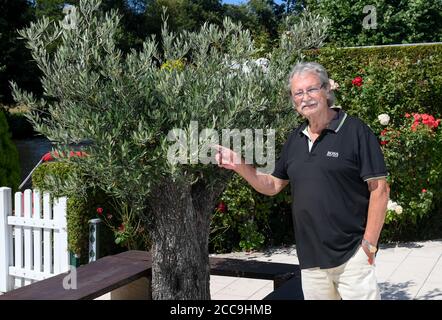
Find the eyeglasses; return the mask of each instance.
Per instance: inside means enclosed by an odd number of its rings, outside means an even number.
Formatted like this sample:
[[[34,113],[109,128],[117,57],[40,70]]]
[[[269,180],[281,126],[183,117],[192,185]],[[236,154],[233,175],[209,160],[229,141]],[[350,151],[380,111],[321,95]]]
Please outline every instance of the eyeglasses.
[[[300,91],[296,92],[293,96],[293,98],[297,100],[301,100],[305,94],[309,95],[311,97],[317,95],[319,92],[324,86],[324,84],[322,84],[319,88],[317,87],[313,87],[308,89],[304,92],[305,91]]]

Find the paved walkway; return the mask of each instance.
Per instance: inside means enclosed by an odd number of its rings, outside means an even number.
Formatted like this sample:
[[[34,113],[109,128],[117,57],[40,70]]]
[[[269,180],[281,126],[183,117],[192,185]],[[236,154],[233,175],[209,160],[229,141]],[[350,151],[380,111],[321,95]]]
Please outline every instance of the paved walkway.
[[[377,275],[381,290],[382,299],[389,300],[409,300],[413,299],[426,300],[442,300],[442,239],[424,242],[402,243],[395,245],[381,245],[377,257],[376,263]],[[273,282],[269,280],[250,279],[231,277],[211,276],[211,291],[213,300],[246,300],[261,299],[273,291]],[[219,254],[212,256],[254,260],[298,264],[295,246],[269,249],[263,252]]]
[[[376,260],[377,275],[381,290],[382,299],[389,300],[442,300],[442,239],[424,242],[402,243],[395,245],[381,245]],[[273,281],[265,280],[218,276],[211,276],[211,282],[210,287],[213,300],[260,300],[268,294],[273,291]],[[212,256],[254,260],[298,264],[295,246],[290,247],[274,248],[261,252],[246,253],[242,252],[225,254],[218,254]],[[101,299],[108,300],[106,294]]]

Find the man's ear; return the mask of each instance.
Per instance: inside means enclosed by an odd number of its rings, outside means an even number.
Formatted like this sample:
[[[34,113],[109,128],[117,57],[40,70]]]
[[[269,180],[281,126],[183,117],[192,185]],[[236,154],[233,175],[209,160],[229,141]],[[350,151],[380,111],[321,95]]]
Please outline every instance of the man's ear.
[[[330,107],[335,104],[334,103],[336,99],[335,100],[335,95],[333,90],[331,90],[331,87],[329,83],[327,86],[328,87],[326,95],[327,95],[327,102],[329,107]]]

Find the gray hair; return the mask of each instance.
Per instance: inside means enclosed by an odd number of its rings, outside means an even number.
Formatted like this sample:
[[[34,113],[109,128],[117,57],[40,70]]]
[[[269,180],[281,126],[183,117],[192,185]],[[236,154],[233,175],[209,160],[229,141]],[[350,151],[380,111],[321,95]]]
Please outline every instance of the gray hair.
[[[333,90],[330,90],[330,84],[328,74],[325,68],[321,64],[314,62],[301,62],[296,64],[290,73],[288,81],[288,90],[291,97],[291,84],[293,77],[300,74],[307,73],[315,73],[319,78],[322,86],[328,89],[327,98],[327,103],[329,107],[333,106],[335,101],[335,96]]]

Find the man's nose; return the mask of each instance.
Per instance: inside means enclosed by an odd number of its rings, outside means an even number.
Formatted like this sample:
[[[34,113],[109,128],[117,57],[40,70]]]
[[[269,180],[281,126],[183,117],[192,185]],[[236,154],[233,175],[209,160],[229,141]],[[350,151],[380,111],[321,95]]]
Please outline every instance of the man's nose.
[[[305,101],[307,101],[305,102],[311,101],[312,97],[311,96],[308,92],[303,92],[302,96],[300,102],[301,100],[301,103]]]

